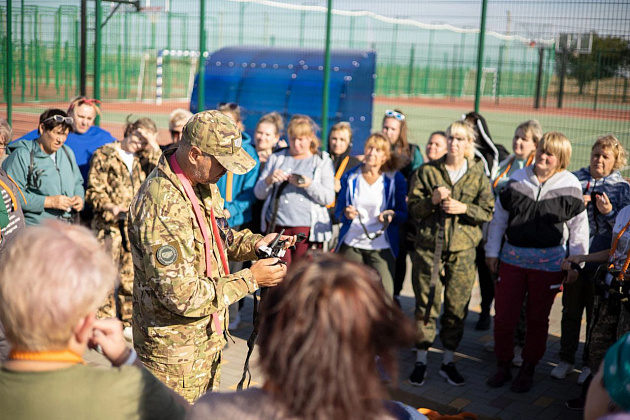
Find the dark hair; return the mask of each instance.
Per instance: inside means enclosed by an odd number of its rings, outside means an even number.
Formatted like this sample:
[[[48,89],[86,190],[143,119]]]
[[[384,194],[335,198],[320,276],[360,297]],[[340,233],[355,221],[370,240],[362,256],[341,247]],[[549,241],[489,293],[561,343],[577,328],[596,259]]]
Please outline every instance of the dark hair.
[[[315,252],[292,264],[284,281],[270,290],[261,310],[263,318],[259,338],[260,364],[275,400],[283,406],[291,417],[310,419],[373,419],[383,415],[383,400],[388,395],[377,369],[377,362],[389,375],[396,375],[396,349],[407,345],[413,340],[414,332],[413,324],[385,293],[377,273],[365,266],[348,261],[336,255]]]
[[[429,140],[435,135],[440,135],[446,138],[447,136],[445,131],[444,131],[438,130],[440,131],[435,131],[433,132],[429,135],[428,140]]]
[[[42,134],[39,127],[43,124],[44,126],[44,131],[49,131],[61,125],[64,126],[64,131],[67,130],[72,131],[72,124],[65,121],[59,122],[49,118],[56,116],[54,115],[59,115],[65,118],[68,117],[67,113],[62,110],[58,109],[48,109],[41,114],[39,120],[38,130],[38,134]]]
[[[158,129],[156,124],[151,118],[145,117],[140,118],[134,121],[131,118],[131,114],[127,116],[126,123],[124,129],[124,138],[142,128],[153,133],[157,133]]]
[[[405,118],[401,120],[390,116],[384,115],[382,122],[382,126],[386,119],[390,118],[395,120],[400,123],[400,133],[398,138],[393,144],[393,150],[395,153],[402,154],[409,158],[413,158],[409,147],[408,136],[408,132],[406,118],[405,114],[399,109],[394,109],[395,112],[405,116]]]

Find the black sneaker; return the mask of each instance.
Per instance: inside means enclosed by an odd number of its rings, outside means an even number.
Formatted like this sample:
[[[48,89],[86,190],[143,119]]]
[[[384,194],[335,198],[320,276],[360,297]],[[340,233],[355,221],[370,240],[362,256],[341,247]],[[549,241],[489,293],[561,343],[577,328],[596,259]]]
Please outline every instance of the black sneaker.
[[[481,331],[485,331],[490,330],[491,326],[491,317],[489,313],[481,312],[478,321],[475,327],[475,330]]]
[[[456,368],[455,364],[452,362],[447,364],[442,364],[439,373],[442,377],[446,379],[448,383],[454,386],[464,386],[465,382],[464,378],[460,375]]]
[[[411,374],[409,378],[410,383],[415,386],[422,386],[425,382],[426,376],[427,374],[426,369],[426,365],[420,362],[416,362],[414,369]]]

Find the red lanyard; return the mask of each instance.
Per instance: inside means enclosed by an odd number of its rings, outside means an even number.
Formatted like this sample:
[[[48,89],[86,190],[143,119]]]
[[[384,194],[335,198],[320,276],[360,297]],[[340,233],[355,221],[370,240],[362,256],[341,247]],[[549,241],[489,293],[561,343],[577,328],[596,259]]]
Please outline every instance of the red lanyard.
[[[626,224],[621,230],[614,240],[611,248],[609,254],[611,261],[611,267],[612,265],[612,259],[617,248],[619,240],[623,235],[630,225],[630,219]],[[629,252],[622,267],[618,280],[623,281],[625,276],[625,273],[630,265],[630,252]]]
[[[212,259],[211,261],[212,248],[205,219],[203,215],[197,198],[188,179],[184,174],[176,159],[175,153],[168,159],[171,167],[181,183],[187,196],[191,203],[204,240],[204,246],[206,265],[206,276],[212,280]],[[210,207],[211,222],[213,234],[219,251],[225,274],[229,274],[229,267],[226,260],[225,255],[221,241],[215,239],[220,238],[212,207]],[[215,328],[220,335],[223,331],[218,318],[218,313],[212,313]]]

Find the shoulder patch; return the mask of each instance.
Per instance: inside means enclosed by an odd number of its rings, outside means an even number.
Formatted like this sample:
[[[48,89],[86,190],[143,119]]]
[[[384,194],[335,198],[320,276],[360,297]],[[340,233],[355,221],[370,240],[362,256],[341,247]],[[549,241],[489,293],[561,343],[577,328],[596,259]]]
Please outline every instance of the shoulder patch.
[[[158,262],[164,266],[167,266],[173,263],[178,259],[179,255],[177,249],[171,245],[167,244],[168,245],[163,245],[157,249],[156,254],[156,258]]]

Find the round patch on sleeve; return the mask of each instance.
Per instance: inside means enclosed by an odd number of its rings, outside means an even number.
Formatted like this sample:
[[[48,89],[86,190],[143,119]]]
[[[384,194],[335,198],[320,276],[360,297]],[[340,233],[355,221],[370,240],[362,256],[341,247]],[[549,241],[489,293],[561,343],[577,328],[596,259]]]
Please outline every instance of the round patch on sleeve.
[[[178,256],[177,250],[171,245],[163,245],[158,249],[156,253],[156,257],[159,263],[165,266],[169,265],[176,261]]]

